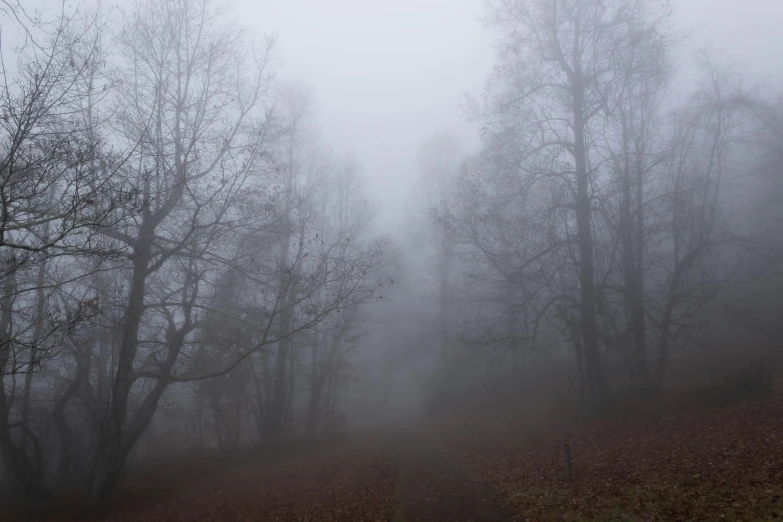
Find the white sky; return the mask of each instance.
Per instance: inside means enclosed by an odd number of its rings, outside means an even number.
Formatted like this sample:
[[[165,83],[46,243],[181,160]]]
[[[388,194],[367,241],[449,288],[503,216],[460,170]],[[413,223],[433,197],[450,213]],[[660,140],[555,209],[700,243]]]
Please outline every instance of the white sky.
[[[490,40],[478,18],[482,12],[479,0],[235,0],[237,11],[251,13],[254,26],[271,28],[278,36],[278,52],[283,61],[286,75],[307,82],[314,91],[323,137],[337,152],[349,150],[356,155],[365,168],[371,194],[381,207],[381,219],[386,222],[395,217],[413,183],[418,147],[437,131],[450,129],[468,141],[473,134],[460,107],[468,92],[479,93],[493,63]]]
[[[415,187],[417,149],[433,134],[448,129],[469,145],[477,142],[475,127],[468,124],[461,106],[467,92],[480,97],[484,82],[494,62],[491,37],[479,20],[483,10],[483,0],[228,0],[240,22],[261,33],[275,33],[278,37],[277,53],[282,63],[281,78],[306,83],[313,89],[323,139],[338,153],[353,152],[366,169],[371,196],[380,204],[382,223],[396,222],[407,196]],[[762,82],[783,87],[783,0],[674,0],[678,29],[691,31],[689,47],[707,46],[724,51],[751,82]],[[23,4],[55,6],[59,0],[21,0]],[[123,4],[125,0],[103,0],[107,3]]]
[[[408,193],[414,189],[418,147],[436,132],[447,129],[462,135],[466,143],[475,143],[475,132],[460,107],[467,92],[479,96],[494,59],[491,38],[479,20],[483,6],[482,0],[233,0],[241,19],[256,28],[278,34],[278,53],[283,62],[285,77],[306,81],[314,90],[323,136],[336,151],[353,151],[366,168],[371,193],[380,205],[382,222],[396,221]],[[679,29],[691,30],[690,47],[707,45],[726,52],[731,61],[739,62],[749,80],[783,81],[783,29],[783,0],[674,0]]]

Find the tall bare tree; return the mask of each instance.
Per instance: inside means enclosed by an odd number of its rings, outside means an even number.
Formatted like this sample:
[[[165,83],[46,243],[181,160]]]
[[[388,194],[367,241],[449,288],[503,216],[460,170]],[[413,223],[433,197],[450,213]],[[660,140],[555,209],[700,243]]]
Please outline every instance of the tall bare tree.
[[[117,74],[125,79],[117,89],[116,140],[138,145],[122,172],[127,191],[134,195],[117,227],[101,227],[102,233],[126,247],[128,255],[128,288],[120,331],[110,401],[102,424],[90,490],[92,499],[106,501],[133,445],[151,419],[184,342],[196,325],[195,310],[203,279],[209,271],[209,260],[202,261],[206,252],[231,220],[230,205],[263,159],[269,124],[267,102],[272,79],[268,64],[271,41],[265,41],[260,49],[248,48],[243,33],[219,20],[220,15],[209,1],[177,1],[158,4],[150,2],[138,3],[132,13],[125,13],[116,45],[120,64]],[[129,394],[140,376],[135,373],[144,319],[155,312],[163,314],[167,342],[157,368],[161,376],[141,404],[129,422]],[[152,301],[148,285],[153,278],[163,284],[161,276],[172,279]]]
[[[30,426],[30,405],[34,372],[39,370],[43,362],[52,357],[57,346],[68,339],[67,332],[77,326],[88,314],[94,302],[89,296],[81,302],[69,291],[77,281],[93,272],[98,264],[113,253],[97,240],[96,226],[107,222],[124,197],[116,191],[110,176],[122,163],[121,159],[109,153],[100,141],[91,138],[90,126],[81,118],[84,108],[92,106],[100,96],[90,94],[92,64],[100,52],[92,17],[77,18],[67,16],[64,11],[50,23],[31,19],[19,5],[3,3],[24,32],[23,43],[8,52],[5,48],[0,56],[3,76],[0,158],[0,246],[2,250],[1,275],[4,291],[0,345],[0,455],[15,481],[33,498],[44,497],[41,443]],[[12,399],[6,395],[4,375],[25,372],[18,423],[12,421]],[[17,439],[12,432],[12,428],[22,434]]]
[[[599,345],[601,336],[596,315],[603,312],[596,263],[595,205],[601,196],[599,179],[604,173],[600,136],[612,118],[625,85],[623,78],[636,72],[635,68],[652,60],[646,50],[648,41],[661,38],[668,29],[668,6],[643,0],[586,1],[566,0],[499,0],[488,2],[488,20],[502,32],[500,62],[488,85],[487,94],[489,119],[486,133],[490,145],[507,158],[506,163],[527,180],[527,186],[556,181],[561,185],[551,203],[553,212],[564,211],[562,231],[573,236],[576,248],[573,259],[578,289],[579,330],[590,394],[595,398],[603,394],[604,382]]]

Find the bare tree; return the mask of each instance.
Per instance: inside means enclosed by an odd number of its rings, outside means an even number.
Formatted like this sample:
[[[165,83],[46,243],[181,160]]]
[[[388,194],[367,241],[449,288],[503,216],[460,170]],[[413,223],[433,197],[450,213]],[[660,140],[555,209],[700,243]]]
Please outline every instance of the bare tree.
[[[596,314],[601,313],[601,295],[597,286],[595,204],[601,196],[599,179],[604,171],[601,153],[600,135],[610,120],[620,98],[618,91],[624,88],[623,78],[635,72],[634,66],[651,60],[644,44],[667,30],[668,8],[661,10],[659,4],[642,0],[591,1],[549,0],[500,0],[488,3],[488,20],[502,31],[501,61],[487,87],[488,111],[487,135],[491,146],[506,157],[506,163],[525,177],[528,188],[536,183],[557,181],[560,185],[551,204],[552,212],[564,211],[563,231],[569,236],[572,225],[577,252],[573,258],[578,288],[579,328],[590,395],[595,398],[603,393],[604,381],[599,348],[600,334]]]
[[[12,9],[25,34],[24,42],[11,53],[2,52],[3,94],[1,127],[3,136],[0,155],[0,240],[3,260],[0,276],[4,282],[3,326],[0,342],[0,376],[25,372],[18,422],[12,422],[14,398],[6,396],[4,378],[0,390],[0,453],[14,480],[35,500],[44,497],[42,459],[43,448],[30,423],[30,404],[34,374],[55,351],[94,310],[95,301],[90,297],[81,300],[69,291],[113,253],[97,240],[96,226],[107,223],[123,196],[114,191],[110,176],[122,164],[122,159],[107,152],[103,143],[91,137],[91,127],[79,116],[100,99],[87,90],[92,84],[91,68],[100,52],[93,17],[74,18],[66,16],[64,11],[51,23],[30,20],[20,7],[4,3],[5,9]],[[11,432],[12,428],[22,435],[17,438]]]
[[[721,258],[721,247],[728,245],[746,246],[731,230],[722,214],[722,190],[731,171],[729,156],[746,131],[746,95],[742,90],[737,76],[715,64],[708,56],[702,55],[703,80],[685,108],[674,118],[671,153],[664,166],[664,185],[661,189],[664,222],[657,236],[663,250],[658,253],[657,268],[663,270],[657,295],[654,320],[659,332],[659,353],[655,377],[659,384],[665,375],[671,345],[687,335],[695,325],[694,319],[705,304],[717,297],[729,281],[726,264]]]
[[[433,274],[436,286],[440,357],[441,361],[440,376],[442,381],[440,393],[448,395],[456,356],[453,349],[455,333],[453,326],[455,315],[453,308],[454,303],[455,253],[454,238],[441,223],[435,220],[430,236],[435,249],[434,256],[435,260]],[[436,212],[441,211],[452,203],[456,182],[460,174],[464,157],[462,147],[453,135],[442,133],[433,137],[422,146],[418,153],[419,185],[422,189],[423,203],[428,212]]]
[[[258,52],[247,53],[242,32],[222,23],[210,2],[175,1],[162,4],[141,3],[125,16],[116,44],[121,64],[117,74],[125,78],[117,90],[116,140],[138,145],[121,173],[132,197],[118,226],[101,228],[102,233],[127,248],[129,262],[127,299],[121,323],[110,402],[102,423],[90,489],[90,496],[96,501],[106,501],[132,447],[150,421],[186,338],[197,327],[195,309],[205,279],[210,270],[210,260],[203,257],[231,220],[230,206],[263,157],[269,123],[267,101],[272,79],[267,65],[272,42],[266,41]],[[160,356],[154,355],[160,377],[129,421],[129,393],[141,375],[136,372],[144,317],[161,317],[167,342]],[[152,301],[149,283],[154,278],[161,286]],[[172,283],[165,286],[162,276]]]

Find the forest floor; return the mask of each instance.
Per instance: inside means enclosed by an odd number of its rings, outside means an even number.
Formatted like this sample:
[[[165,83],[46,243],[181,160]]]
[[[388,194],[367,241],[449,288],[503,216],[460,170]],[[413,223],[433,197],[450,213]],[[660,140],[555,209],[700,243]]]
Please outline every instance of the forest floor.
[[[500,414],[489,410],[466,417],[436,421],[431,429],[440,434],[450,454],[475,480],[489,483],[521,521],[698,521],[715,520],[738,521],[783,520],[783,395],[718,405],[708,392],[690,392],[634,402],[601,416],[558,412],[529,416],[515,412]],[[572,450],[572,476],[567,475],[564,443],[568,437]]]
[[[247,455],[240,460],[188,461],[151,468],[132,475],[121,484],[111,516],[92,515],[91,520],[138,521],[458,521],[563,520],[568,521],[783,520],[783,395],[719,405],[695,395],[636,403],[601,416],[570,412],[534,412],[513,408],[473,408],[469,414],[445,416],[409,425],[352,434],[313,449],[274,458]],[[23,520],[67,521],[91,519],[63,499],[38,516],[24,513]],[[573,457],[572,477],[566,473],[563,439],[570,438]]]
[[[445,451],[445,447],[427,431],[413,428],[402,430],[391,430],[390,437],[394,449],[399,474],[397,506],[392,522],[431,522],[435,521],[452,522],[503,522],[515,519],[512,512],[502,501],[489,483],[469,474]]]
[[[131,474],[119,484],[110,513],[85,513],[81,507],[81,495],[77,493],[54,500],[43,513],[20,509],[11,520],[36,522],[97,521],[109,520],[119,522],[237,522],[241,521],[290,522],[388,521],[393,518],[397,503],[396,497],[398,473],[384,434],[360,433],[276,457],[252,453],[228,458],[195,456],[149,467]],[[0,505],[0,520],[6,522]]]

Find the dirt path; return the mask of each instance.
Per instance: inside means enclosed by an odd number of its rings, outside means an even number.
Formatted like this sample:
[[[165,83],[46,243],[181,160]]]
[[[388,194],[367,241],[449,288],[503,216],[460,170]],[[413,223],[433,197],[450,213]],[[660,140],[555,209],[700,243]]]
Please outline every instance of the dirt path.
[[[246,453],[242,461],[220,462],[212,469],[197,462],[173,461],[166,467],[155,467],[147,472],[129,477],[118,489],[111,513],[90,513],[82,509],[81,494],[57,499],[42,512],[20,508],[9,518],[0,503],[0,522],[200,522],[388,522],[393,518],[397,503],[397,465],[388,445],[386,434],[362,433],[347,436],[339,440],[277,456]]]
[[[515,520],[514,516],[501,503],[496,497],[490,485],[472,480],[437,447],[437,443],[423,433],[410,431],[400,431],[392,434],[392,442],[399,467],[398,496],[398,503],[393,522],[411,522],[415,521],[438,522],[506,522]]]
[[[439,447],[439,441],[423,427],[399,428],[354,436],[310,450],[272,459],[246,455],[246,462],[224,462],[213,469],[208,466],[209,462],[173,462],[164,468],[156,467],[127,479],[119,489],[111,515],[83,512],[78,496],[53,503],[43,512],[19,512],[19,521],[72,522],[90,521],[135,522],[159,521],[176,522],[280,522],[297,521],[320,522],[507,522],[515,519],[496,497],[490,484],[473,481],[460,466]]]

